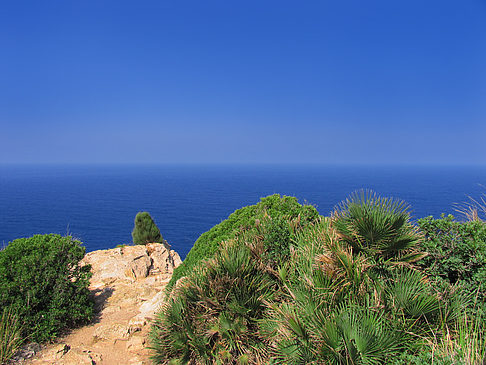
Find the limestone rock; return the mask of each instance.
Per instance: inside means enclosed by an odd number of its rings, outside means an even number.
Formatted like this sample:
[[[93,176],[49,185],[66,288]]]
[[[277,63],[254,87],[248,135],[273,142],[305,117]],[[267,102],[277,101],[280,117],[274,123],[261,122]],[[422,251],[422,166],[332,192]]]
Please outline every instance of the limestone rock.
[[[152,266],[153,270],[170,275],[172,274],[174,268],[180,265],[181,261],[179,256],[176,252],[172,250],[166,245],[156,244],[152,243],[147,245],[147,250],[150,254],[152,261]]]
[[[129,362],[130,365],[144,365],[144,362],[142,361],[137,357],[134,357],[130,359]]]
[[[42,346],[36,343],[25,343],[14,356],[11,360],[11,362],[16,363],[20,363],[35,356],[42,348]]]
[[[131,333],[142,330],[145,325],[146,327],[147,322],[146,318],[142,315],[138,315],[130,319],[128,324],[129,326],[129,330]]]
[[[110,325],[103,325],[99,326],[95,329],[93,337],[99,340],[111,341],[122,340],[127,340],[130,335],[130,327],[125,324],[114,324]]]
[[[143,278],[147,277],[149,273],[151,265],[152,265],[152,261],[149,256],[145,254],[135,258],[129,263],[125,272],[125,275],[134,279]]]
[[[55,345],[55,346],[51,348],[43,354],[42,359],[43,361],[47,361],[54,362],[64,356],[70,349],[70,348],[67,344],[63,343],[61,344]]]
[[[170,254],[172,258],[173,262],[173,268],[176,268],[182,264],[182,261],[179,255],[176,251],[172,250],[170,250]]]
[[[132,336],[129,340],[126,345],[126,349],[130,352],[137,352],[143,349],[146,341],[145,340],[142,336]]]
[[[171,249],[167,243],[151,243],[144,245],[126,246],[114,249],[94,251],[87,254],[81,264],[91,264],[93,276],[91,282],[91,288],[101,288],[121,282],[130,282],[155,275],[161,276],[165,279],[171,275],[173,271],[181,262],[179,255]]]
[[[148,320],[152,319],[155,313],[160,307],[163,303],[165,298],[165,293],[164,291],[160,291],[150,300],[142,304],[139,309],[140,313],[137,317],[142,318]]]
[[[101,364],[102,359],[101,355],[92,352],[87,350],[73,349],[68,352],[59,360],[53,364],[60,365],[90,365]]]

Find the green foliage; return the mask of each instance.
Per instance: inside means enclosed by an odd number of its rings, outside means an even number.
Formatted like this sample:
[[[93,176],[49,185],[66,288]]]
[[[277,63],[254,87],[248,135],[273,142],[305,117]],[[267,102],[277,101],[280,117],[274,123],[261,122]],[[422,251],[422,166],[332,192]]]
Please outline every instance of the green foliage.
[[[178,279],[190,273],[195,266],[203,260],[211,258],[219,248],[222,242],[234,238],[242,232],[252,229],[266,219],[265,225],[273,225],[274,229],[271,232],[267,230],[267,237],[266,241],[271,252],[276,253],[280,253],[284,256],[289,253],[289,239],[292,239],[292,233],[287,223],[288,219],[295,219],[299,217],[301,224],[304,224],[315,221],[319,216],[317,211],[313,206],[307,205],[300,205],[295,197],[283,196],[276,194],[261,199],[258,204],[249,206],[239,209],[233,213],[225,220],[201,235],[195,243],[182,264],[174,272],[168,287],[169,290]]]
[[[190,276],[185,278],[183,284],[174,289],[171,297],[157,315],[150,334],[150,339],[156,363],[165,363],[169,361],[182,364],[190,363],[211,364],[255,363],[266,357],[268,341],[259,334],[258,319],[261,319],[266,308],[265,303],[271,300],[275,292],[275,282],[265,268],[260,259],[262,252],[238,242],[225,243],[224,248],[216,253],[214,258],[203,265],[199,265]]]
[[[333,215],[333,227],[338,233],[341,240],[351,247],[354,254],[363,253],[369,258],[373,260],[376,270],[384,272],[392,265],[408,263],[416,261],[425,255],[415,250],[422,237],[416,228],[410,221],[409,207],[403,201],[380,197],[375,192],[362,190],[354,193],[337,207]]]
[[[443,261],[444,257],[437,258],[431,242],[439,247],[450,238],[446,230],[437,230],[434,224],[424,235],[411,223],[408,208],[403,202],[382,198],[371,192],[361,192],[353,195],[338,207],[331,218],[319,217],[314,209],[299,206],[295,198],[273,196],[262,199],[261,203],[237,211],[228,219],[200,237],[197,249],[191,250],[191,269],[172,291],[165,305],[157,315],[150,336],[155,363],[194,364],[364,364],[476,364],[484,360],[485,350],[484,322],[479,315],[472,317],[464,308],[475,305],[473,297],[444,279],[437,286],[438,279],[429,280],[426,272],[433,273],[435,259]],[[470,233],[481,242],[483,226],[473,221]],[[462,257],[456,264],[470,263],[471,258]],[[296,210],[284,207],[286,199]],[[262,205],[268,199],[272,204]],[[429,257],[422,251],[431,251]],[[429,231],[436,233],[435,240]],[[459,239],[453,234],[454,243]]]
[[[486,223],[481,221],[459,222],[455,221],[453,215],[436,219],[429,217],[421,219],[417,223],[426,236],[422,244],[422,249],[430,254],[419,263],[427,273],[438,285],[453,284],[465,290],[471,297],[474,311],[480,310],[486,313]]]
[[[9,307],[4,308],[0,318],[0,364],[4,364],[14,355],[21,345],[23,341],[21,335],[21,325],[17,313]]]
[[[318,224],[301,231],[296,242],[295,248],[285,270],[280,270],[280,276],[283,300],[271,304],[271,308],[262,327],[266,338],[273,338],[272,356],[278,359],[278,363],[293,364],[379,364],[393,362],[403,351],[412,353],[421,346],[419,339],[440,328],[448,325],[440,311],[449,311],[450,307],[426,280],[423,274],[410,268],[398,266],[385,277],[377,277],[372,269],[373,261],[362,251],[355,253],[333,228],[333,224],[327,218]]]
[[[396,360],[394,364],[399,365],[403,364],[426,365],[430,364],[437,365],[454,365],[458,364],[469,365],[485,364],[486,360],[486,329],[484,320],[480,316],[470,317],[464,315],[457,318],[452,326],[448,327],[447,331],[437,331],[436,336],[430,336],[418,352],[403,352]]]
[[[69,237],[63,237],[59,235],[36,235],[30,238],[23,238],[12,241],[4,250],[0,251],[0,308],[10,307],[15,311],[23,323],[22,335],[36,341],[43,341],[52,339],[64,330],[85,322],[91,319],[93,312],[93,304],[89,295],[90,266],[79,267],[78,263],[84,257],[85,249],[80,242]]]
[[[163,243],[163,239],[159,229],[148,212],[139,212],[136,216],[134,222],[134,228],[132,232],[133,243],[136,244],[141,244],[141,245],[149,243]]]
[[[128,244],[118,244],[114,247],[117,248],[130,247],[130,245]]]

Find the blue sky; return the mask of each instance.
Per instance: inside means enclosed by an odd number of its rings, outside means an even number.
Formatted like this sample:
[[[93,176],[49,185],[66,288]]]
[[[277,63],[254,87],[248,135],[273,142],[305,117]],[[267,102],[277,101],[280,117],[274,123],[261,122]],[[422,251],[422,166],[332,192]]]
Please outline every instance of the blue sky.
[[[478,0],[450,1],[240,1],[4,1],[0,10],[0,163],[325,163],[348,164],[486,164],[486,2]]]

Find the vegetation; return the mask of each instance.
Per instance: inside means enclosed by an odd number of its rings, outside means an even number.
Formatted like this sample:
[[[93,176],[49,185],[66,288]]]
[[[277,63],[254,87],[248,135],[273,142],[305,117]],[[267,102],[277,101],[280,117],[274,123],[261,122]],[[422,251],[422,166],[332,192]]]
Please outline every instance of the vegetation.
[[[486,193],[482,193],[480,197],[476,199],[470,196],[468,197],[468,201],[463,203],[455,204],[456,211],[466,218],[467,220],[472,221],[486,221]]]
[[[268,245],[275,245],[269,249],[274,253],[281,252],[283,256],[288,255],[289,251],[288,239],[292,239],[293,235],[291,228],[287,226],[287,221],[298,218],[302,224],[313,222],[318,218],[318,212],[314,207],[309,205],[300,205],[295,197],[283,196],[276,194],[261,199],[258,204],[249,206],[239,209],[233,213],[225,220],[200,236],[186,257],[183,263],[174,272],[167,289],[171,289],[177,280],[191,272],[195,266],[204,260],[212,257],[219,249],[221,242],[236,238],[242,232],[253,229],[257,226],[265,219],[276,228],[267,233],[267,241]],[[283,243],[285,247],[278,247]]]
[[[446,280],[440,283],[434,277],[434,253],[431,249],[433,227],[424,230],[425,235],[411,223],[408,208],[403,202],[382,198],[371,192],[356,192],[337,207],[330,218],[318,217],[313,208],[296,207],[293,215],[286,209],[275,209],[272,213],[257,211],[258,205],[241,209],[199,239],[186,279],[173,289],[167,302],[157,315],[150,336],[155,362],[175,364],[258,364],[383,364],[479,364],[485,359],[485,325],[480,314],[473,316],[465,308],[473,308],[478,296],[465,295],[459,280],[454,286]],[[478,245],[486,246],[479,226],[472,227]],[[294,198],[266,197],[279,206],[283,199],[299,204]]]
[[[0,251],[0,308],[9,308],[21,322],[22,326],[21,334],[23,338],[40,342],[52,339],[64,330],[85,322],[91,319],[93,312],[93,304],[89,296],[89,279],[91,275],[89,266],[80,267],[79,262],[84,256],[85,250],[81,243],[69,236],[65,237],[52,235],[36,235],[30,238],[23,238],[12,241],[4,250]]]
[[[139,212],[136,216],[134,222],[134,228],[132,232],[133,243],[136,244],[141,244],[141,245],[149,243],[164,243],[163,239],[159,229],[148,212]]]
[[[23,341],[21,335],[21,326],[19,318],[16,312],[10,307],[6,307],[1,314],[0,319],[0,364],[6,363],[14,355],[21,345]]]
[[[422,338],[431,338],[452,323],[460,307],[456,298],[449,293],[439,293],[427,282],[423,273],[403,265],[390,266],[384,275],[377,275],[375,268],[375,257],[366,255],[363,251],[357,253],[340,239],[339,233],[334,230],[332,220],[324,219],[319,226],[312,227],[300,237],[299,243],[286,272],[282,278],[287,289],[285,301],[273,303],[267,317],[269,322],[267,336],[275,340],[273,357],[280,363],[291,364],[323,363],[336,364],[377,364],[399,362],[403,352],[412,356],[423,351]],[[449,294],[450,299],[442,299]]]
[[[231,362],[244,363],[262,361],[266,358],[266,346],[268,342],[259,332],[258,320],[262,318],[266,308],[265,303],[272,299],[276,285],[270,274],[262,266],[262,261],[258,259],[258,252],[253,251],[247,246],[233,243],[225,244],[225,249],[220,251],[204,266],[200,266],[185,284],[175,289],[175,293],[158,314],[151,332],[152,345],[156,350],[154,358],[159,364],[171,360],[175,363],[187,363],[195,360],[199,363],[226,363]]]
[[[466,222],[457,222],[452,215],[438,219],[429,217],[418,220],[418,225],[426,237],[422,244],[422,249],[430,254],[421,263],[422,268],[426,271],[429,277],[439,286],[455,285],[471,298],[471,308],[476,316],[480,310],[484,318],[486,314],[486,222],[478,220]]]
[[[199,238],[183,264],[174,274],[167,301],[156,315],[149,337],[154,361],[161,364],[384,364],[486,364],[486,222],[476,219],[466,222],[456,222],[453,216],[420,219],[416,225],[412,224],[408,206],[402,201],[381,197],[370,191],[358,191],[337,206],[330,217],[321,217],[312,206],[300,205],[296,198],[276,195],[263,198],[258,204],[239,209]],[[86,252],[77,240],[57,235],[39,235],[12,241],[0,254],[0,363],[7,361],[24,340],[48,341],[64,330],[89,320],[94,312],[89,296],[90,266],[79,267],[79,262]],[[140,244],[164,240],[148,212],[137,213],[133,237]],[[184,280],[172,285],[184,275]]]
[[[274,216],[266,216],[253,227],[249,227],[234,238],[224,243],[221,249],[216,251],[212,258],[195,266],[194,270],[184,283],[175,288],[170,299],[159,313],[151,333],[152,344],[156,350],[154,359],[161,363],[170,359],[182,363],[193,361],[210,363],[217,361],[224,363],[235,361],[242,364],[259,362],[264,363],[268,358],[270,342],[261,331],[260,322],[267,310],[267,304],[275,300],[281,293],[280,283],[277,279],[279,266],[287,262],[293,249],[293,238],[309,223],[298,216],[284,220],[274,212]],[[276,201],[297,201],[273,196]]]

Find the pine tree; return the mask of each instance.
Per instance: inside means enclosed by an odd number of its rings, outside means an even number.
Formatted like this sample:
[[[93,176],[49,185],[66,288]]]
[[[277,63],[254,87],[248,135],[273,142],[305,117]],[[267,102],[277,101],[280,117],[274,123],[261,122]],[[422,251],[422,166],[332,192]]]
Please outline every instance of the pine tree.
[[[148,212],[138,212],[135,218],[134,224],[134,228],[132,232],[133,244],[145,244],[155,242],[159,243],[163,243],[163,238],[161,234],[159,229]]]

